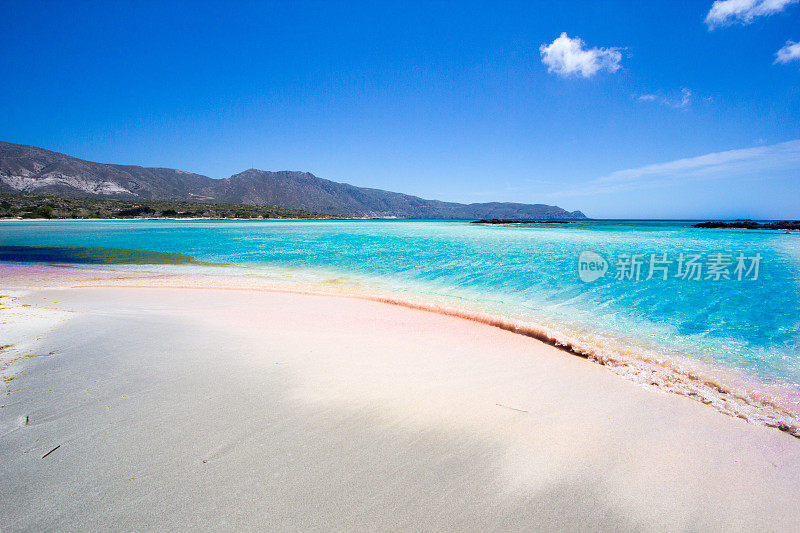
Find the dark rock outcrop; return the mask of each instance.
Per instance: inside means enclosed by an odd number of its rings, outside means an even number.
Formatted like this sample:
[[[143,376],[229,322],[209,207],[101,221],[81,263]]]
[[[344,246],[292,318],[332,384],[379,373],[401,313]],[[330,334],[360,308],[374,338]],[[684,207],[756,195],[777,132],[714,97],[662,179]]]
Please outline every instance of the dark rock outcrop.
[[[491,219],[485,219],[477,220],[470,222],[473,224],[505,225],[524,225],[547,224],[567,224],[571,222],[564,220],[531,220],[509,219],[500,219],[495,218]]]
[[[784,221],[764,223],[760,223],[750,220],[739,220],[731,222],[712,221],[695,224],[691,227],[699,228],[718,229],[756,229],[779,230],[800,230],[800,221]]]

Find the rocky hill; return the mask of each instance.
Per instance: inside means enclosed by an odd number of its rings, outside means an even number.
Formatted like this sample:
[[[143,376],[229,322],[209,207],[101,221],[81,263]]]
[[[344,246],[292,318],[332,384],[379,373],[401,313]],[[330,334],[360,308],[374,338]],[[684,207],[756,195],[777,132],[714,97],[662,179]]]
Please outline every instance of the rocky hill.
[[[569,212],[556,206],[540,204],[503,203],[499,202],[466,204],[423,199],[415,196],[330,181],[305,172],[287,171],[273,172],[250,169],[225,179],[217,179],[176,169],[144,167],[90,162],[37,147],[0,142],[0,193],[17,193],[58,196],[138,200],[188,201],[277,206],[343,216],[374,217],[465,219],[479,218],[557,220],[571,220],[587,218],[579,211]]]

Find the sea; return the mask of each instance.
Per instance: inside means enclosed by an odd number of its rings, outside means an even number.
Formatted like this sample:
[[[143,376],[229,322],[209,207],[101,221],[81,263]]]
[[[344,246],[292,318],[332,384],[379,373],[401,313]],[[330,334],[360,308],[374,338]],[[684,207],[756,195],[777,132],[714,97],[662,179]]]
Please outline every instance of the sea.
[[[718,229],[692,228],[693,221],[588,220],[564,224],[488,225],[446,220],[196,220],[20,221],[0,221],[0,246],[75,246],[142,250],[184,254],[209,264],[181,268],[221,270],[233,276],[260,276],[324,288],[334,286],[361,296],[464,317],[544,340],[569,352],[601,364],[641,384],[691,396],[732,415],[766,423],[800,436],[800,234],[774,230]]]

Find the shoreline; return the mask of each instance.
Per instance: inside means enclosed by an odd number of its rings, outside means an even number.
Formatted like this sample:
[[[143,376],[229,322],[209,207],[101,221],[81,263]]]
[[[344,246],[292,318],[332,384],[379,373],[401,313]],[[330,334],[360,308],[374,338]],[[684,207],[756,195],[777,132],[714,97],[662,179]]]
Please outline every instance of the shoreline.
[[[176,278],[138,273],[43,266],[28,269],[25,277],[34,287],[0,309],[51,317],[37,324],[22,318],[32,342],[25,360],[0,408],[0,427],[5,443],[0,452],[5,504],[0,527],[12,529],[106,529],[114,525],[130,530],[175,528],[386,529],[464,530],[492,528],[531,530],[558,523],[564,527],[614,529],[767,529],[787,531],[800,527],[800,515],[786,511],[800,499],[800,441],[773,429],[722,416],[686,397],[641,387],[603,368],[523,335],[456,317],[351,296],[212,287],[197,278],[189,290],[168,286]],[[146,290],[127,283],[152,284]],[[54,321],[53,312],[69,313]]]
[[[735,371],[695,360],[688,360],[646,352],[632,353],[619,345],[605,350],[550,328],[473,308],[436,303],[417,297],[403,297],[360,289],[357,282],[341,284],[341,280],[302,282],[274,277],[240,275],[206,271],[209,267],[188,266],[189,272],[170,272],[171,267],[161,268],[159,272],[144,270],[145,265],[125,265],[134,268],[118,268],[123,265],[30,265],[26,264],[0,263],[0,271],[14,265],[22,270],[22,277],[26,277],[26,271],[45,270],[54,275],[45,274],[45,282],[60,282],[58,274],[68,272],[89,278],[71,280],[82,287],[168,288],[190,290],[241,290],[352,298],[448,316],[492,327],[529,338],[568,354],[595,363],[637,385],[689,398],[728,416],[782,431],[800,440],[800,393],[792,388],[772,385]],[[215,265],[222,268],[248,268],[237,265]],[[27,287],[35,290],[42,287],[35,284]]]
[[[0,218],[1,222],[12,221],[37,221],[41,222],[60,221],[138,221],[154,221],[158,220],[177,221],[196,221],[200,220],[217,221],[262,221],[271,220],[294,221],[308,221],[331,220],[339,221],[350,220],[371,220],[360,218],[303,218],[282,217],[260,218],[237,218],[233,217],[221,218],[191,217],[152,217],[110,218],[30,218],[13,217],[9,218]]]

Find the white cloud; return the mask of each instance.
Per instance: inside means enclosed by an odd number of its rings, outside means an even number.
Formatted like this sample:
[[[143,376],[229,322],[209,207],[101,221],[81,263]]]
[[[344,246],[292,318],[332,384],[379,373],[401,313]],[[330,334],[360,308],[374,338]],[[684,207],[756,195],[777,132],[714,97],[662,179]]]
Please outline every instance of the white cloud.
[[[684,108],[689,106],[693,96],[693,92],[687,88],[682,88],[680,97],[676,98],[670,98],[657,94],[643,94],[636,96],[637,100],[643,102],[652,102],[675,108]]]
[[[776,54],[775,64],[779,63],[784,64],[788,63],[792,61],[800,60],[800,42],[787,41],[787,42]]]
[[[750,24],[756,17],[769,15],[783,11],[788,6],[796,3],[800,0],[716,0],[713,4],[705,20],[711,30],[718,26],[723,26],[737,22],[743,24]]]
[[[587,49],[585,44],[579,37],[569,38],[566,33],[563,33],[551,43],[541,45],[539,50],[544,64],[548,66],[548,71],[563,76],[578,75],[588,79],[599,71],[604,69],[614,73],[619,69],[622,56],[618,48],[595,48]]]
[[[745,177],[759,178],[771,172],[782,170],[800,170],[800,139],[779,144],[713,153],[700,156],[617,171],[605,176],[591,180],[578,189],[551,194],[550,197],[573,196],[612,193],[625,190],[648,189],[668,186],[691,180]]]
[[[694,94],[690,90],[686,88],[682,88],[681,92],[682,94],[680,101],[676,103],[676,106],[682,108],[687,107],[691,101],[692,94]]]

